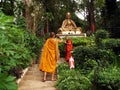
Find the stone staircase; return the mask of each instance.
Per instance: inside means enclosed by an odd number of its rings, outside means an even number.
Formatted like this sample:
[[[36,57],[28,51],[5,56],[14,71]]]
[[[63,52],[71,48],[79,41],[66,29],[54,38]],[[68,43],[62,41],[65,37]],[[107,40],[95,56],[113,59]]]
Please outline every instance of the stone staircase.
[[[32,66],[28,68],[28,70],[21,81],[18,86],[19,86],[19,89],[17,90],[56,90],[56,86],[54,85],[56,85],[56,81],[51,81],[51,74],[48,73],[47,77],[47,81],[43,82],[42,83],[43,74],[40,70],[39,72],[38,64],[33,64]],[[64,62],[65,61],[64,58],[61,58],[58,62],[58,64],[60,64]],[[57,73],[56,76],[57,78]]]
[[[27,72],[20,83],[19,84],[19,89],[17,90],[56,90],[55,86],[56,82],[57,81],[49,81],[49,80],[51,77],[48,73],[48,76],[47,77],[48,81],[44,82],[42,82],[42,76],[43,78],[42,72],[40,72],[38,68],[38,64],[34,64],[30,67],[29,68]]]

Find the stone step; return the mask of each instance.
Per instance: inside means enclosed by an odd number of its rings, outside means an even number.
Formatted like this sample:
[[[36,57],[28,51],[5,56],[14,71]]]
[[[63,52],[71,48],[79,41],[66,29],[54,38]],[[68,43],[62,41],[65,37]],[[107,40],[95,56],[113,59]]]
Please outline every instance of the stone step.
[[[21,82],[20,81],[18,88],[19,86],[18,90],[56,90],[56,86],[54,85],[56,85],[56,81],[51,81],[51,74],[49,73],[47,73],[47,78],[46,82],[42,82],[43,76],[43,72],[39,71],[39,65],[38,64],[34,64],[28,68],[28,70],[24,76]],[[64,60],[66,59],[62,58],[58,61],[58,64],[60,64],[64,62],[66,61]],[[57,72],[55,75],[55,78],[57,78]]]

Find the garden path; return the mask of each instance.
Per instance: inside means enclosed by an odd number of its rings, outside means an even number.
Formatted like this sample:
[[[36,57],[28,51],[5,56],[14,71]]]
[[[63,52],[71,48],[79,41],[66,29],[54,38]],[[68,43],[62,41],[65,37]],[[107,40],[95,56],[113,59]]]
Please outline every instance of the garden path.
[[[56,90],[55,83],[56,85],[56,81],[50,81],[51,77],[51,76],[49,73],[47,76],[47,81],[46,82],[42,82],[42,78],[43,76],[42,72],[39,71],[38,64],[34,64],[30,67],[29,68],[27,72],[19,84],[19,89],[17,90]],[[61,58],[58,62],[58,64],[63,63],[65,61],[64,58]]]

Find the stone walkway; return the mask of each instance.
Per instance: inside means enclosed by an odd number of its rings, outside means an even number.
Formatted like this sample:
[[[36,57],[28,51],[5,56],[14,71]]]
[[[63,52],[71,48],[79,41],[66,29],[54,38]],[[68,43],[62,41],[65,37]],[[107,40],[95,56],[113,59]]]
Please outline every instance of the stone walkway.
[[[51,77],[51,74],[48,74],[47,77],[47,81],[46,82],[42,82],[43,73],[39,71],[38,66],[38,64],[34,64],[30,67],[29,68],[27,72],[20,83],[19,84],[19,89],[17,90],[56,90],[56,85],[55,87],[56,81],[50,81]],[[65,62],[64,61],[64,60],[62,57],[58,62],[58,64]]]

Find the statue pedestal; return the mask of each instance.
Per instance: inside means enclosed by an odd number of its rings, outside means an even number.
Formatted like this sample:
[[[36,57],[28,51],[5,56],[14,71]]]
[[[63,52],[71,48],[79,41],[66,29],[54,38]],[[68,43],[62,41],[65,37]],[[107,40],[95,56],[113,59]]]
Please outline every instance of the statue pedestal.
[[[81,34],[81,31],[75,31],[77,32],[73,31],[69,30],[71,31],[62,31],[61,34],[64,35],[72,35]]]
[[[78,34],[57,34],[62,38],[66,37],[64,36],[76,37],[86,37],[86,33],[82,33]]]

